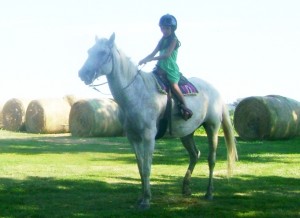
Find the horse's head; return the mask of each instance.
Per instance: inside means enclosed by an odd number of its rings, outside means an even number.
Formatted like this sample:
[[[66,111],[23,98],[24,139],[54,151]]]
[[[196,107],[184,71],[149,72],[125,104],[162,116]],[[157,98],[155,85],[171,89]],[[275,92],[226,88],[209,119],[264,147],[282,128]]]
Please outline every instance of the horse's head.
[[[79,76],[83,82],[84,81],[86,85],[92,84],[95,79],[99,77],[99,76],[106,75],[112,72],[113,68],[113,64],[112,49],[114,46],[115,36],[114,32],[109,39],[99,39],[96,37],[95,41],[96,41],[95,45],[88,50],[88,57],[84,64],[80,70],[79,72]]]

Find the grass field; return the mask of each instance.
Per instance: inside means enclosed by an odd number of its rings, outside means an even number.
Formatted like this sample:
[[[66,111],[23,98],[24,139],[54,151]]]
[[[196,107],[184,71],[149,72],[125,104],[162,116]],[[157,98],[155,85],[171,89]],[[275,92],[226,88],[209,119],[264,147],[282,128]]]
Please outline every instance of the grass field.
[[[150,211],[137,211],[136,204],[140,190],[139,176],[133,152],[126,139],[121,137],[107,138],[75,138],[67,134],[61,135],[39,135],[23,133],[14,133],[0,130],[0,217],[173,217],[300,217],[300,138],[280,141],[246,142],[238,139],[239,162],[237,162],[232,179],[226,179],[226,150],[223,137],[220,138],[215,171],[215,197],[213,201],[207,201],[203,199],[208,182],[207,147],[206,136],[196,136],[197,144],[201,151],[201,157],[193,175],[192,183],[193,195],[189,197],[181,196],[181,185],[188,163],[188,155],[177,139],[166,139],[158,141],[154,156],[152,174],[152,192],[153,196]]]

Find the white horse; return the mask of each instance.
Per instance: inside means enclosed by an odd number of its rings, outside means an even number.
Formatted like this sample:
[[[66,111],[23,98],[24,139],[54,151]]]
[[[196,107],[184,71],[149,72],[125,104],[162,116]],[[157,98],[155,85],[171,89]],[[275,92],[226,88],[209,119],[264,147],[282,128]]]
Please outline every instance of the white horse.
[[[146,209],[150,207],[151,192],[150,189],[150,179],[152,160],[155,144],[155,138],[158,131],[159,122],[162,118],[166,108],[167,96],[158,92],[156,81],[152,73],[146,73],[138,70],[138,67],[115,46],[115,33],[108,39],[96,39],[95,45],[88,50],[88,58],[79,72],[79,76],[87,85],[92,84],[95,79],[104,74],[107,78],[109,87],[114,98],[124,113],[124,121],[123,123],[128,139],[134,150],[141,179],[142,189],[142,193],[141,198],[138,202],[141,209]],[[200,92],[194,96],[185,96],[187,105],[193,112],[193,117],[186,121],[178,116],[178,109],[174,107],[172,111],[172,136],[180,138],[183,145],[189,153],[190,161],[187,171],[184,178],[182,190],[184,195],[190,195],[191,191],[189,185],[191,176],[196,163],[200,156],[200,152],[196,147],[193,136],[196,129],[203,125],[208,136],[209,152],[208,158],[209,170],[209,181],[207,191],[205,197],[210,200],[213,198],[213,174],[216,158],[216,152],[218,141],[218,132],[221,124],[224,132],[227,149],[227,155],[228,167],[229,171],[237,158],[237,153],[234,134],[228,111],[219,94],[213,87],[204,81],[198,78],[191,78],[189,79]]]

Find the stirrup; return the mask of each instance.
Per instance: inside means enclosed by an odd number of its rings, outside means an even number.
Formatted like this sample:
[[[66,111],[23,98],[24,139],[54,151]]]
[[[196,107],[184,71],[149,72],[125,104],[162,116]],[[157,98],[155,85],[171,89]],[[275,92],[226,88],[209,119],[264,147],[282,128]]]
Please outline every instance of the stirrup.
[[[182,118],[186,121],[192,117],[193,113],[192,111],[183,104],[178,104],[178,105]]]

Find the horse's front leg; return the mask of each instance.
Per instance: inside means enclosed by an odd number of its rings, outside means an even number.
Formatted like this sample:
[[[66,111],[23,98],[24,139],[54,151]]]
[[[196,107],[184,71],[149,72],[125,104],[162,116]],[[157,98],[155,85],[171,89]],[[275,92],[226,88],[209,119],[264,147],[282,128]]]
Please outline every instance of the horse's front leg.
[[[141,179],[142,187],[142,195],[138,202],[138,207],[141,209],[148,209],[150,206],[151,194],[150,181],[151,169],[153,153],[155,145],[155,134],[152,134],[151,131],[147,131],[140,137],[139,138],[138,136],[139,140],[133,140],[133,137],[128,136],[132,145],[134,149],[140,175]]]

